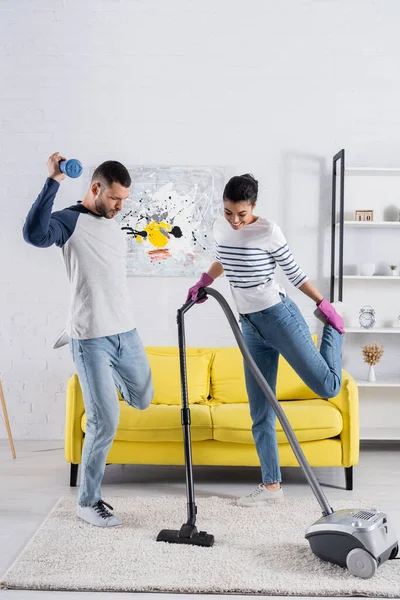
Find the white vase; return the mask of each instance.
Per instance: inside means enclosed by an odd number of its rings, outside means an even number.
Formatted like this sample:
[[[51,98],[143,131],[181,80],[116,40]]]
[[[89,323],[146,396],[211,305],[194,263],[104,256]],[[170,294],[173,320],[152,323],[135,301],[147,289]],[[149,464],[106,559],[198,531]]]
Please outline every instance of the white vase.
[[[374,371],[374,366],[371,365],[369,369],[368,380],[370,382],[374,382],[376,381],[375,370]]]
[[[398,275],[398,271],[396,268],[395,270],[391,270],[392,276],[393,276],[397,277]]]
[[[375,268],[376,268],[374,263],[364,263],[360,265],[360,275],[363,276],[373,276],[375,272]]]

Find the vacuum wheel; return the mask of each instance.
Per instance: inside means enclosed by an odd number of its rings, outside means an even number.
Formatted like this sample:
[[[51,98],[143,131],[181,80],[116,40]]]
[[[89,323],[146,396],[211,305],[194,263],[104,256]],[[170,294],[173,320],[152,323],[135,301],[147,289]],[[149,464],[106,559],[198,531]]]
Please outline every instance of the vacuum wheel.
[[[355,548],[349,552],[346,559],[346,563],[347,567],[351,574],[357,577],[368,579],[372,577],[375,573],[377,569],[377,563],[374,557],[365,550],[361,548]]]

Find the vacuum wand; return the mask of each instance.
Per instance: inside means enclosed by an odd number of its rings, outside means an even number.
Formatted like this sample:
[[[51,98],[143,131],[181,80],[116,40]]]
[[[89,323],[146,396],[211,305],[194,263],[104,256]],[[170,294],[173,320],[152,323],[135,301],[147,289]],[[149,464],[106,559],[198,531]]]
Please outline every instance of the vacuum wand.
[[[187,525],[194,526],[196,522],[196,515],[197,509],[195,504],[192,460],[190,424],[191,426],[190,411],[188,401],[187,376],[187,371],[185,347],[186,347],[184,325],[184,310],[178,310],[177,318],[179,346],[180,362],[180,373],[182,389],[182,398],[181,423],[183,427],[185,459],[186,479],[187,507],[188,518]]]
[[[197,509],[195,501],[192,461],[191,434],[190,427],[191,423],[190,410],[188,396],[185,331],[184,324],[184,314],[197,302],[193,301],[189,301],[182,308],[177,311],[178,337],[179,345],[180,370],[182,402],[181,415],[181,422],[183,429],[185,466],[186,474],[187,518],[187,522],[182,525],[180,529],[164,529],[160,531],[157,537],[157,541],[179,544],[184,544],[207,547],[211,547],[214,543],[214,536],[204,531],[197,531],[196,522]]]
[[[198,297],[204,297],[204,295],[209,295],[215,298],[225,313],[241,352],[247,364],[259,386],[268,399],[274,410],[281,424],[285,434],[314,494],[321,507],[324,516],[331,514],[334,512],[327,499],[306,458],[296,437],[288,420],[275,395],[266,381],[251,355],[245,343],[240,328],[232,311],[229,305],[222,295],[214,289],[209,287],[201,289]],[[204,294],[200,293],[204,290]]]

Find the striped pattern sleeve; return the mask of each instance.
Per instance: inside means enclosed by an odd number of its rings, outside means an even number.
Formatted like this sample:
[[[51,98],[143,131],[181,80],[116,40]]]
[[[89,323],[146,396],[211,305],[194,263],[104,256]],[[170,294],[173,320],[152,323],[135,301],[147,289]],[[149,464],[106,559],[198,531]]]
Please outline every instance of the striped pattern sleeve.
[[[307,275],[304,273],[296,262],[280,227],[274,224],[270,242],[270,248],[269,252],[276,262],[282,269],[286,276],[293,285],[298,288],[305,283],[308,279]]]
[[[217,236],[218,238],[217,232],[217,228],[218,220],[216,220],[213,225],[213,239],[214,241],[213,248],[211,252],[211,257],[213,262],[217,262],[221,264],[222,265],[221,259],[218,251],[219,245],[217,241]]]
[[[212,254],[212,261],[215,262],[220,262],[220,260],[218,254],[218,244],[214,236],[214,242]]]

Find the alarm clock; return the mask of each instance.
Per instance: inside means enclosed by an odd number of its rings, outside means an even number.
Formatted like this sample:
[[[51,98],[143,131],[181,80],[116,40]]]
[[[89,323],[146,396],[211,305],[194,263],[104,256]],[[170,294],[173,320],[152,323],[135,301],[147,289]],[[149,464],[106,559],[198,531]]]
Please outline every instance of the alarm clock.
[[[375,324],[375,312],[374,310],[371,306],[367,305],[360,309],[359,318],[359,322],[361,327],[367,329],[371,329]]]

